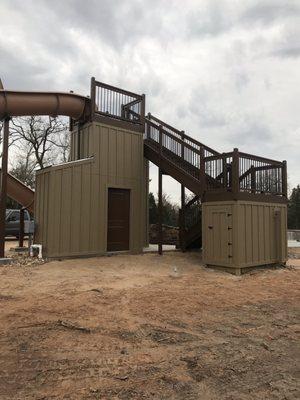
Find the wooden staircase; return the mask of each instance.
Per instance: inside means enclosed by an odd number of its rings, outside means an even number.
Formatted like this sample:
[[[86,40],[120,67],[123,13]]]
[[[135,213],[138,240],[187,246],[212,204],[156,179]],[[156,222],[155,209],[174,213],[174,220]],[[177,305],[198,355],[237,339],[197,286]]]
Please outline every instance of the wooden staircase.
[[[184,209],[180,209],[180,245],[183,250],[194,247],[201,247],[201,200],[208,186],[217,188],[221,185],[219,180],[215,179],[205,172],[205,157],[214,156],[219,156],[218,152],[208,147],[162,121],[150,114],[145,118],[146,130],[144,142],[144,156],[159,167],[166,174],[171,176],[185,187],[195,194],[195,198],[184,205]]]

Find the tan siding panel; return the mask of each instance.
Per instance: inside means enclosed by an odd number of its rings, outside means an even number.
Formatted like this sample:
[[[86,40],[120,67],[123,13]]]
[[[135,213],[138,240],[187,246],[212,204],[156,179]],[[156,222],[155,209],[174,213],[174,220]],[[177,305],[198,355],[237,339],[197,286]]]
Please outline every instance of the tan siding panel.
[[[65,254],[69,253],[70,249],[71,241],[70,235],[71,231],[71,220],[72,198],[72,168],[67,168],[62,171],[62,188],[63,192],[61,210],[61,230],[60,253]]]
[[[96,254],[103,254],[106,250],[107,222],[107,187],[117,187],[131,190],[130,250],[134,252],[141,252],[145,239],[145,227],[146,221],[145,200],[145,180],[143,158],[143,136],[123,129],[117,129],[103,124],[93,123],[85,126],[81,132],[81,156],[87,157],[94,156],[93,161],[78,161],[57,167],[53,167],[41,173],[40,181],[42,190],[37,191],[37,202],[36,207],[40,216],[39,220],[43,219],[43,244],[47,250],[47,256],[54,257]],[[71,149],[71,157],[77,159],[77,133],[76,129],[72,132]]]
[[[287,209],[286,205],[266,203],[237,201],[232,203],[233,227],[233,248],[234,250],[232,267],[247,267],[285,261],[287,248],[286,241],[286,217]],[[224,219],[214,216],[212,210],[216,211],[229,205],[225,202],[203,203],[203,247],[204,245],[203,258],[204,262],[219,265],[228,266],[226,259],[221,262],[222,258],[220,255],[225,254],[225,247],[221,248],[219,245]],[[281,212],[275,224],[275,214],[276,210]],[[206,229],[210,225],[214,226],[212,230]],[[219,225],[220,230],[214,228]]]

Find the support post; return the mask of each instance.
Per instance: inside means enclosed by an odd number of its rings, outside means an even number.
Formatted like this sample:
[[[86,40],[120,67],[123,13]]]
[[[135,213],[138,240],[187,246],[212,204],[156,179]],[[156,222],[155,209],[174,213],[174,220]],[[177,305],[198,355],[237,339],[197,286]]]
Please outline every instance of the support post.
[[[288,195],[287,180],[287,163],[285,159],[282,164],[283,164],[282,169],[282,193],[287,199]]]
[[[6,211],[7,189],[7,179],[8,159],[8,155],[9,133],[9,122],[10,118],[8,117],[4,119],[3,134],[2,160],[1,181],[1,186],[0,209],[0,258],[5,258],[5,229]]]
[[[149,139],[150,139],[151,131],[150,123],[146,123],[146,138]]]
[[[180,230],[180,246],[182,251],[184,252],[185,250],[185,189],[184,185],[181,185],[181,209],[179,214]]]
[[[159,169],[159,173],[158,192],[158,251],[159,255],[162,255],[162,244],[163,240],[162,223],[162,171],[160,167]]]
[[[90,96],[91,102],[91,121],[95,120],[94,119],[96,106],[96,90],[95,77],[92,77],[91,80]]]
[[[227,189],[228,183],[227,165],[227,158],[226,154],[223,154],[222,156],[222,160],[223,176],[223,185],[225,189]]]
[[[72,118],[73,117],[69,117],[69,131],[72,132],[74,127],[74,122]],[[72,89],[70,92],[71,93],[73,93]]]
[[[232,160],[232,191],[234,196],[237,196],[239,192],[239,152],[237,148],[234,148]]]
[[[145,94],[142,94],[141,106],[140,115],[140,121],[143,127],[143,133],[145,129]]]
[[[179,216],[179,221],[180,225],[179,229],[180,235],[180,246],[182,251],[185,251],[185,189],[184,185],[181,185],[181,208]],[[184,147],[184,143],[183,143],[181,145],[181,157],[184,161],[185,156],[184,152],[185,148]],[[181,136],[182,142],[185,142],[184,141],[185,136],[185,132],[181,130]]]
[[[19,247],[22,248],[24,244],[24,225],[25,217],[24,219],[25,213],[25,209],[22,207],[20,210],[20,221],[19,238]]]

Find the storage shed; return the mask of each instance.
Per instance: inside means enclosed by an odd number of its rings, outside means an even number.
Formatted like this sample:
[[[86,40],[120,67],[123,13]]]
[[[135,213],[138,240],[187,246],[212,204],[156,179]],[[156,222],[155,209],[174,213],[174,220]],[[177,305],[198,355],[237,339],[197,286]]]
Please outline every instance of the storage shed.
[[[226,201],[224,202],[207,202],[202,205],[203,260],[208,265],[220,266],[232,269],[234,272],[239,273],[241,269],[255,266],[286,262],[287,255],[286,218],[287,208],[285,204],[249,201]]]

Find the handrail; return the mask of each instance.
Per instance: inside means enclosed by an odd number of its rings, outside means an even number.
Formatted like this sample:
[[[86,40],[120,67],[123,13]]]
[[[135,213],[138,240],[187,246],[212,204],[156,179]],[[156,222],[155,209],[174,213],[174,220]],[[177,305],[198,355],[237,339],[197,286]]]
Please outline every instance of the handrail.
[[[167,123],[154,116],[150,113],[148,113],[147,120],[150,121],[152,120],[172,131],[178,135],[183,139],[185,139],[196,145],[200,147],[202,146],[205,150],[214,154],[220,154],[220,153],[206,145],[198,141],[185,133],[184,131],[180,131]]]
[[[127,96],[134,97],[141,100],[142,99],[142,95],[137,94],[120,88],[98,81],[95,80],[94,82],[96,86],[105,88],[106,89],[122,94],[126,95]]]
[[[179,144],[189,149],[199,155],[201,155],[201,153],[200,151],[189,144],[180,139],[181,138],[176,137],[169,132],[162,128],[161,129],[162,133],[174,140]],[[148,123],[153,127],[159,129],[153,122],[147,120],[147,124]]]
[[[279,166],[282,166],[282,162],[275,160],[263,157],[254,155],[252,154],[241,152],[239,152],[240,157],[243,157],[252,159],[256,161],[265,162],[263,163],[268,163]]]

